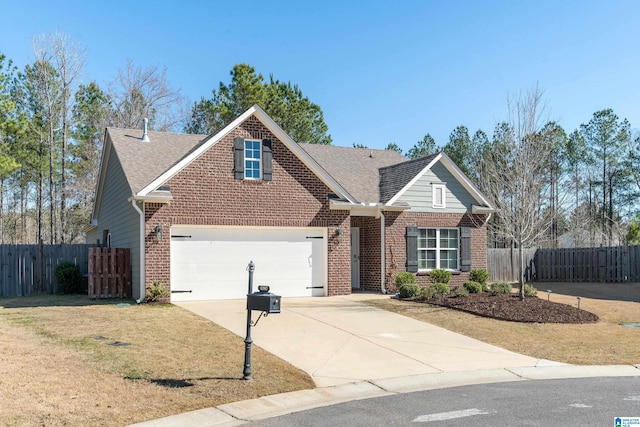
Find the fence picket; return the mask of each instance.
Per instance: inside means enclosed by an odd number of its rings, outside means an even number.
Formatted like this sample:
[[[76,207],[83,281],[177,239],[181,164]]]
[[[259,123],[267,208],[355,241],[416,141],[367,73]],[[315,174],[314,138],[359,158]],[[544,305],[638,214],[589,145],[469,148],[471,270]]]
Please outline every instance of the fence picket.
[[[65,261],[78,265],[82,274],[86,275],[88,271],[88,249],[96,245],[78,244],[51,245],[1,244],[0,249],[0,298],[27,296],[38,293],[54,293],[58,291],[58,284],[54,274],[56,266]]]
[[[525,267],[533,263],[533,267],[530,271],[537,281],[568,281],[633,282],[640,281],[640,246],[621,246],[617,247],[543,249],[524,249],[525,257]],[[513,256],[517,257],[517,250],[507,249],[487,249],[487,268],[493,281],[503,280],[510,281],[518,281],[517,260],[513,260]],[[531,273],[524,279],[531,280]]]

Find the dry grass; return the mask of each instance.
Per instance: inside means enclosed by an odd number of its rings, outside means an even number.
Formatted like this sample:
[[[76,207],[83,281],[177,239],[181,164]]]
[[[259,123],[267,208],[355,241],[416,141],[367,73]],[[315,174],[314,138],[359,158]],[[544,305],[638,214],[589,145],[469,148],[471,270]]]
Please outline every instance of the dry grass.
[[[635,302],[619,301],[610,301],[582,298],[580,308],[596,314],[600,317],[600,321],[593,324],[535,324],[508,322],[485,318],[450,309],[426,304],[394,300],[372,300],[365,303],[436,325],[455,332],[516,352],[538,358],[553,360],[566,363],[584,365],[640,364],[640,329],[620,325],[619,322],[640,322],[640,304]],[[551,301],[577,305],[577,298],[553,293],[551,297]],[[547,299],[547,292],[539,292],[538,297]]]
[[[253,346],[252,363],[253,381],[243,381],[244,345],[242,338],[179,307],[168,305],[117,306],[117,302],[90,302],[84,297],[41,296],[41,297],[0,300],[0,426],[124,425],[183,412],[266,395],[314,387],[313,381],[303,372],[257,347]],[[109,346],[114,342],[126,342],[129,346]]]

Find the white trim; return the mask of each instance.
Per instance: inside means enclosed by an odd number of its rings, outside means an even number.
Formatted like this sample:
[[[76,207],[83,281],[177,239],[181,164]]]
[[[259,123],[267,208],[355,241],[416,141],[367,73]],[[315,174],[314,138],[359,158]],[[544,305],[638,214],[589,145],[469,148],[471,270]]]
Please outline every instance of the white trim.
[[[461,251],[460,247],[461,241],[461,233],[460,228],[454,227],[418,227],[418,240],[420,235],[420,230],[435,230],[436,234],[435,239],[437,247],[431,248],[427,246],[422,248],[417,244],[417,260],[420,261],[419,256],[420,252],[423,251],[433,250],[436,254],[436,258],[435,260],[436,264],[435,269],[444,269],[448,271],[460,271],[461,265]],[[457,230],[457,248],[440,248],[440,230]],[[449,268],[443,268],[440,264],[440,250],[456,250],[457,256],[457,268],[453,269]],[[418,272],[432,271],[434,268],[426,268],[422,269],[418,267]]]
[[[355,203],[355,198],[348,193],[339,183],[323,170],[313,158],[305,151],[278,125],[258,106],[254,105],[219,132],[211,137],[203,143],[195,150],[142,189],[137,195],[143,197],[154,190],[174,176],[184,168],[246,120],[253,115],[266,127],[292,152],[334,193],[350,202]]]
[[[437,209],[446,209],[446,185],[441,183],[435,184],[437,183],[432,183],[432,208]],[[440,203],[438,203],[437,196],[439,192],[441,197]]]
[[[107,138],[108,132],[106,128],[105,129],[103,140],[104,140],[99,170],[100,174],[96,186],[94,194],[94,203],[91,215],[91,223],[95,220],[97,225],[97,217],[100,208],[105,179],[106,179],[107,168],[110,154],[112,148],[111,137]]]
[[[137,201],[133,197],[129,199],[132,203],[133,207],[139,214],[139,270],[139,278],[140,282],[139,287],[139,293],[140,291],[139,299],[135,301],[139,304],[143,302],[145,298],[146,294],[146,286],[145,279],[146,281],[145,270],[145,219],[144,208],[144,202],[142,203],[143,207],[142,211],[137,205]]]
[[[243,140],[243,144],[244,180],[263,180],[263,152],[262,141],[256,139],[246,138]],[[258,161],[258,177],[247,177],[247,169],[246,164],[247,160],[252,161]],[[259,153],[258,158],[247,158],[247,142],[254,143],[258,143],[258,149]]]
[[[390,205],[394,203],[410,188],[438,161],[442,158],[442,153],[440,153],[420,172],[414,176],[414,178],[408,183],[394,196],[385,204]]]

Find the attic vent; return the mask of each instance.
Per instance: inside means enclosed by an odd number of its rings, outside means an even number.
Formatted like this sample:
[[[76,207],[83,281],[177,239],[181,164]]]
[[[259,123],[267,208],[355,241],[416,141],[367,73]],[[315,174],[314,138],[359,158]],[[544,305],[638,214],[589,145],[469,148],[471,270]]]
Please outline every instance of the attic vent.
[[[158,187],[156,191],[170,191],[170,186],[161,186],[159,187]]]
[[[144,142],[150,142],[150,140],[147,132],[148,124],[148,118],[144,118],[143,121],[143,134],[141,140]]]

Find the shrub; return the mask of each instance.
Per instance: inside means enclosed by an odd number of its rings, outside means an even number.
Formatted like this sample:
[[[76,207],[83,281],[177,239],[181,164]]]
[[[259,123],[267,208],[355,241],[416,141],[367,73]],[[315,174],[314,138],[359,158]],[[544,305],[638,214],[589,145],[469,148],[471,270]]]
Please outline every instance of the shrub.
[[[463,284],[463,288],[469,293],[482,293],[483,289],[483,288],[482,284],[475,281],[468,281],[470,282],[466,282]]]
[[[446,270],[441,269],[437,269],[435,270],[431,270],[429,273],[432,283],[436,284],[437,283],[443,283],[448,284],[451,280],[451,272]]]
[[[423,287],[420,287],[420,288],[416,296],[418,300],[428,300],[432,299],[434,295],[434,291],[431,286],[427,286]]]
[[[458,286],[455,290],[454,294],[455,294],[456,297],[461,297],[468,296],[469,294],[469,292],[465,286]]]
[[[396,287],[398,288],[402,285],[407,284],[414,284],[416,283],[416,279],[414,275],[410,272],[402,272],[398,274],[397,273],[395,280]]]
[[[420,288],[418,284],[412,283],[404,283],[406,284],[402,284],[398,287],[398,291],[401,298],[409,298],[414,296],[418,292]]]
[[[469,276],[469,280],[473,282],[477,282],[481,284],[482,285],[486,285],[490,277],[489,273],[484,269],[473,269],[472,271],[471,269]]]
[[[538,291],[536,288],[529,284],[524,284],[524,293],[525,297],[532,297],[537,295],[537,291]]]
[[[149,301],[154,302],[162,298],[168,297],[170,295],[169,288],[163,282],[157,281],[152,283],[146,290],[146,300]]]
[[[433,295],[448,295],[450,292],[450,288],[448,283],[435,283],[429,286],[433,291]]]
[[[54,273],[58,283],[59,291],[64,294],[80,293],[82,290],[82,275],[79,266],[69,262],[61,262],[55,269]]]
[[[512,290],[512,287],[510,283],[506,282],[496,282],[491,285],[489,290],[490,294],[494,296],[497,295],[506,294],[510,294]]]

